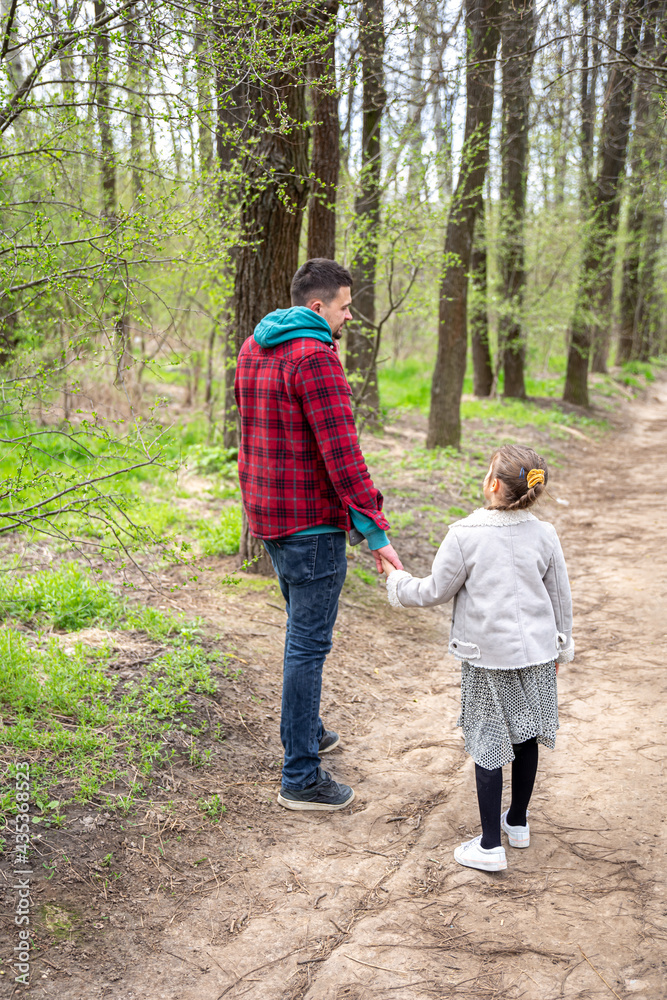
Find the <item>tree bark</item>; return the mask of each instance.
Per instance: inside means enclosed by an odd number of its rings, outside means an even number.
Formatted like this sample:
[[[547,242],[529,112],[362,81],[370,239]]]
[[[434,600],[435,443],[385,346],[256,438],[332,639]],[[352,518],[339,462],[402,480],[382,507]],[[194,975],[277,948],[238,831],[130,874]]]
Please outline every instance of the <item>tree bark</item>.
[[[491,394],[494,378],[493,365],[490,351],[487,294],[487,245],[484,207],[481,205],[475,227],[470,269],[470,297],[468,313],[468,322],[471,340],[473,367],[473,392],[476,397],[487,397]]]
[[[323,0],[314,9],[312,14],[317,32],[325,34],[326,42],[320,42],[310,64],[311,88],[314,124],[312,134],[311,171],[314,176],[308,214],[307,255],[309,259],[320,257],[334,259],[336,248],[336,200],[339,177],[340,155],[340,133],[338,111],[338,93],[336,83],[335,42],[339,0]]]
[[[143,194],[143,180],[140,168],[143,150],[143,128],[139,112],[141,108],[141,99],[134,94],[130,93],[130,142],[132,181],[132,189],[135,202]],[[136,5],[132,4],[128,11],[126,26],[126,31],[128,51],[128,81],[131,92],[138,90],[143,72],[143,63],[140,36],[136,20]]]
[[[237,186],[230,186],[229,171],[235,157],[235,150],[249,136],[251,111],[250,106],[250,88],[247,78],[239,82],[229,77],[228,57],[225,48],[234,32],[222,21],[216,21],[215,26],[215,42],[214,47],[216,108],[215,129],[215,151],[218,169],[218,181],[217,194],[221,217],[225,219],[227,206],[242,196]],[[222,324],[223,356],[224,360],[223,427],[223,447],[228,448],[237,448],[239,444],[237,411],[234,393],[234,378],[238,351],[234,319],[235,305],[231,301],[220,312],[218,321]],[[235,269],[238,250],[232,252],[232,265]]]
[[[408,168],[407,191],[413,204],[418,200],[424,181],[424,169],[422,157],[424,137],[422,130],[422,116],[426,98],[424,87],[423,71],[425,51],[425,30],[424,19],[416,8],[417,21],[414,32],[409,60],[410,84],[410,94],[408,115],[410,122],[407,140]]]
[[[117,203],[116,186],[116,163],[111,126],[111,88],[109,82],[110,37],[107,31],[103,29],[95,37],[95,100],[100,138],[101,158],[100,162],[102,205],[102,212],[111,221],[115,220]],[[94,0],[95,19],[102,18],[106,13],[106,0]]]
[[[307,176],[308,171],[305,94],[305,84],[292,73],[278,68],[261,87],[253,88],[251,95],[255,142],[245,164],[246,185],[241,208],[241,226],[243,241],[237,255],[234,294],[236,353],[264,316],[272,310],[290,307],[290,284],[297,267],[302,217],[308,194]],[[259,559],[252,568],[257,572],[272,573],[271,565],[263,545],[249,533],[244,519],[240,553],[242,559]],[[293,19],[291,30],[303,30],[303,25]]]
[[[585,406],[589,406],[588,373],[590,355],[597,338],[606,335],[611,318],[607,308],[610,278],[613,265],[613,243],[616,232],[620,202],[620,179],[624,170],[627,150],[634,71],[632,64],[637,53],[640,27],[640,0],[628,0],[625,16],[621,49],[624,59],[610,68],[600,140],[598,172],[592,196],[585,236],[581,272],[570,330],[570,342],[563,399],[567,402]]]
[[[488,143],[493,108],[495,60],[499,39],[500,0],[466,0],[467,67],[466,122],[459,176],[448,221],[444,252],[444,270],[440,290],[438,348],[432,383],[427,446],[432,447],[460,446],[460,405],[467,350],[467,289],[474,229],[488,164]]]
[[[504,397],[526,397],[524,370],[525,358],[525,343],[521,316],[525,283],[525,261],[524,228],[527,176],[529,114],[531,91],[532,53],[535,35],[534,0],[505,0],[501,29],[502,59],[502,91],[503,99],[502,126],[501,233],[499,251],[502,282],[502,301],[499,318],[499,350],[502,343],[504,371]]]
[[[362,66],[362,138],[360,188],[355,203],[355,224],[358,246],[352,270],[354,280],[352,310],[354,319],[346,325],[347,333],[346,367],[355,401],[366,420],[373,424],[379,423],[379,401],[376,366],[376,272],[378,251],[381,185],[381,124],[387,96],[384,85],[384,0],[362,0],[360,43]]]
[[[213,77],[210,38],[206,19],[200,15],[204,12],[200,11],[195,38],[197,103],[199,170],[204,184],[210,178],[213,167],[213,138],[214,134],[213,117]]]
[[[638,73],[634,99],[634,127],[631,147],[630,172],[628,187],[628,217],[620,302],[619,335],[617,362],[621,364],[650,352],[651,335],[645,336],[642,321],[645,315],[645,301],[651,301],[655,260],[653,249],[656,215],[661,229],[662,215],[660,185],[661,159],[662,151],[657,118],[659,113],[657,80],[651,70],[643,69]],[[640,61],[645,66],[650,65],[656,55],[656,49],[660,42],[660,27],[664,10],[664,2],[649,4],[649,16],[646,23]]]

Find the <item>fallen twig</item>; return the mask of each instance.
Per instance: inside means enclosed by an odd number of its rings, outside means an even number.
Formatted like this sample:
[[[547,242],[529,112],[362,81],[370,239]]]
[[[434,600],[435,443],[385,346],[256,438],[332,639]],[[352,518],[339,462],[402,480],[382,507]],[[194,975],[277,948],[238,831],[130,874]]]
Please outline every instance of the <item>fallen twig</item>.
[[[349,955],[344,955],[344,957],[357,963],[374,969],[404,976],[409,974],[400,970],[383,967],[362,961]]]
[[[595,967],[590,960],[583,951],[582,946],[578,946],[581,953],[586,962],[588,963],[591,968],[617,999],[617,1000],[621,1000],[621,998],[617,992],[610,985],[597,969]]]

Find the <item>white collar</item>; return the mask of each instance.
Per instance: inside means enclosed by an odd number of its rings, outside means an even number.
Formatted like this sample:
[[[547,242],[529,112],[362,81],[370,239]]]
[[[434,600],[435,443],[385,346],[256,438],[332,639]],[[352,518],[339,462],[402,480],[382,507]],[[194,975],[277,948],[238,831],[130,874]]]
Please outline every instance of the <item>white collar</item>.
[[[532,520],[539,520],[528,510],[517,510],[511,511],[488,508],[478,508],[465,518],[452,523],[449,527],[506,526]]]

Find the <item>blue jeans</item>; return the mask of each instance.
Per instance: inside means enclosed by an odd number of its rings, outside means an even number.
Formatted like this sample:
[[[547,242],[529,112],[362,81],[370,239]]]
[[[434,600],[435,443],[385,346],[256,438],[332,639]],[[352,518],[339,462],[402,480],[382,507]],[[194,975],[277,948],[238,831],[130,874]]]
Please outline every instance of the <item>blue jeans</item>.
[[[311,536],[290,536],[276,540],[263,540],[279,579],[280,587],[286,602],[287,619],[284,654],[281,723],[281,740],[284,748],[283,787],[290,790],[301,790],[316,780],[320,762],[318,746],[324,730],[319,714],[323,665],[332,645],[332,637],[338,609],[338,600],[346,575],[346,534],[342,532],[330,532]]]

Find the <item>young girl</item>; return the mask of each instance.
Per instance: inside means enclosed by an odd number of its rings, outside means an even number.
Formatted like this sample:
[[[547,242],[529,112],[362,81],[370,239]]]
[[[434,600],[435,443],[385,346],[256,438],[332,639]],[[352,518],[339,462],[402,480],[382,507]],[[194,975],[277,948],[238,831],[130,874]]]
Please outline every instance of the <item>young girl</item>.
[[[461,711],[458,723],[463,729],[466,750],[474,759],[482,834],[456,848],[453,855],[460,864],[487,872],[507,868],[505,849],[501,844],[501,826],[512,848],[528,848],[531,838],[526,816],[538,764],[538,742],[553,749],[558,722],[556,679],[558,664],[573,660],[571,595],[563,554],[554,526],[537,519],[529,510],[545,490],[548,479],[547,463],[529,447],[504,446],[494,454],[482,487],[488,505],[452,525],[433,562],[431,575],[420,580],[385,564],[389,602],[396,607],[432,606],[454,600],[449,651],[462,662]],[[501,815],[502,765],[512,762],[511,807]]]

